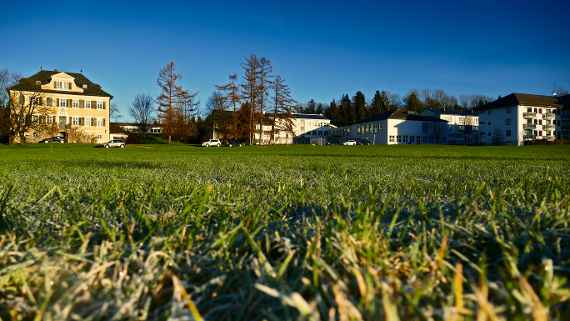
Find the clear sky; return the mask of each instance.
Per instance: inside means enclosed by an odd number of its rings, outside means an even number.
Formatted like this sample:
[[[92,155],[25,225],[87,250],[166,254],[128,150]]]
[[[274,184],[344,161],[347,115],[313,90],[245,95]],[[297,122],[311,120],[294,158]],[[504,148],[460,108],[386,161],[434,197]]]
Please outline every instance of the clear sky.
[[[0,35],[5,45],[0,51],[0,67],[28,76],[42,68],[76,72],[83,69],[86,75],[112,94],[124,115],[136,93],[158,94],[156,78],[161,67],[172,59],[176,62],[185,87],[199,92],[203,107],[215,86],[225,81],[229,73],[241,73],[241,62],[251,53],[269,58],[273,63],[275,72],[287,80],[297,100],[304,102],[311,98],[327,103],[343,94],[362,90],[368,99],[376,88],[404,94],[410,89],[441,88],[454,95],[468,94],[503,95],[513,92],[549,94],[555,86],[570,88],[570,1],[461,0],[417,1],[312,0],[266,1],[105,1],[76,0],[40,1],[27,0],[2,3],[4,11],[0,20]]]

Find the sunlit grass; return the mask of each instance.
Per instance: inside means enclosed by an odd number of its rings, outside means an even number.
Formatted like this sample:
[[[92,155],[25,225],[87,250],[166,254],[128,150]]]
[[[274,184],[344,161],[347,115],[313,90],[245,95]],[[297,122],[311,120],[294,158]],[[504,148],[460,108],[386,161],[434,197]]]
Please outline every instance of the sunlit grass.
[[[20,320],[397,320],[566,320],[570,314],[570,287],[566,280],[570,274],[570,148],[564,146],[506,147],[411,146],[320,147],[312,146],[225,148],[204,149],[188,146],[130,146],[125,150],[109,150],[70,145],[0,146],[0,318]]]

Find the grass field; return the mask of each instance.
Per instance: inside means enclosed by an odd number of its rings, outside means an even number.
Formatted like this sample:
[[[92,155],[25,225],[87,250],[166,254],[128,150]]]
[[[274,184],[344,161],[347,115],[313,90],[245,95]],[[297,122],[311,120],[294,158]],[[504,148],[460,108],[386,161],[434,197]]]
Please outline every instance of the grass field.
[[[70,145],[33,145],[0,147],[0,317],[5,320],[238,320],[570,320],[570,146],[495,147],[409,146],[320,147],[304,146],[205,149],[181,145],[130,146],[122,151]]]

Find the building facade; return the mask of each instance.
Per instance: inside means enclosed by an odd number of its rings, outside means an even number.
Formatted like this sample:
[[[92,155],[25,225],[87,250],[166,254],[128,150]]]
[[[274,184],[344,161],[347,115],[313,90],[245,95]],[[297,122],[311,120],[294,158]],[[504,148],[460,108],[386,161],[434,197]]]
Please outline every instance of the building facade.
[[[502,144],[521,145],[532,142],[541,141],[551,142],[555,140],[557,135],[556,130],[557,116],[560,105],[557,97],[527,94],[514,93],[497,100],[483,107],[479,113],[480,135],[480,143],[498,145]]]
[[[446,136],[447,122],[437,117],[421,115],[402,109],[396,111],[383,113],[360,122],[349,126],[341,127],[336,130],[346,139],[359,139],[364,140],[372,144],[385,144],[389,145],[404,144],[440,144],[445,142]]]
[[[29,77],[21,79],[18,83],[8,89],[9,97],[17,102],[16,106],[25,106],[30,104],[30,100],[35,100],[37,106],[36,111],[32,117],[32,122],[40,124],[25,134],[26,141],[35,142],[48,137],[63,136],[68,143],[102,143],[109,140],[109,130],[110,108],[112,96],[103,90],[99,85],[92,82],[81,73],[61,72],[56,70],[52,71],[43,70]]]
[[[566,95],[559,98],[559,102],[561,106],[557,111],[558,119],[556,119],[556,137],[560,140],[566,143],[570,143],[570,95]]]
[[[311,143],[311,139],[319,134],[323,134],[319,129],[326,130],[330,125],[330,120],[320,114],[313,114],[293,113],[289,119],[279,117],[276,120],[275,130],[273,140],[273,144]],[[264,121],[262,131],[260,128],[259,123],[256,127],[254,140],[262,145],[271,144],[271,138],[273,126],[271,117],[269,117]]]

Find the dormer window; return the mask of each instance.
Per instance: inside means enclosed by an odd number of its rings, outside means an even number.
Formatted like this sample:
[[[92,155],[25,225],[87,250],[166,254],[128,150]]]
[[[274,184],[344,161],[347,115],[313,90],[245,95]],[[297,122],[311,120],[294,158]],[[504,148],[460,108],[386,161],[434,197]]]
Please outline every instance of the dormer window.
[[[55,80],[54,83],[54,88],[57,89],[71,90],[72,88],[72,83],[67,81]]]
[[[87,89],[87,84],[83,84],[82,87],[83,89]]]

